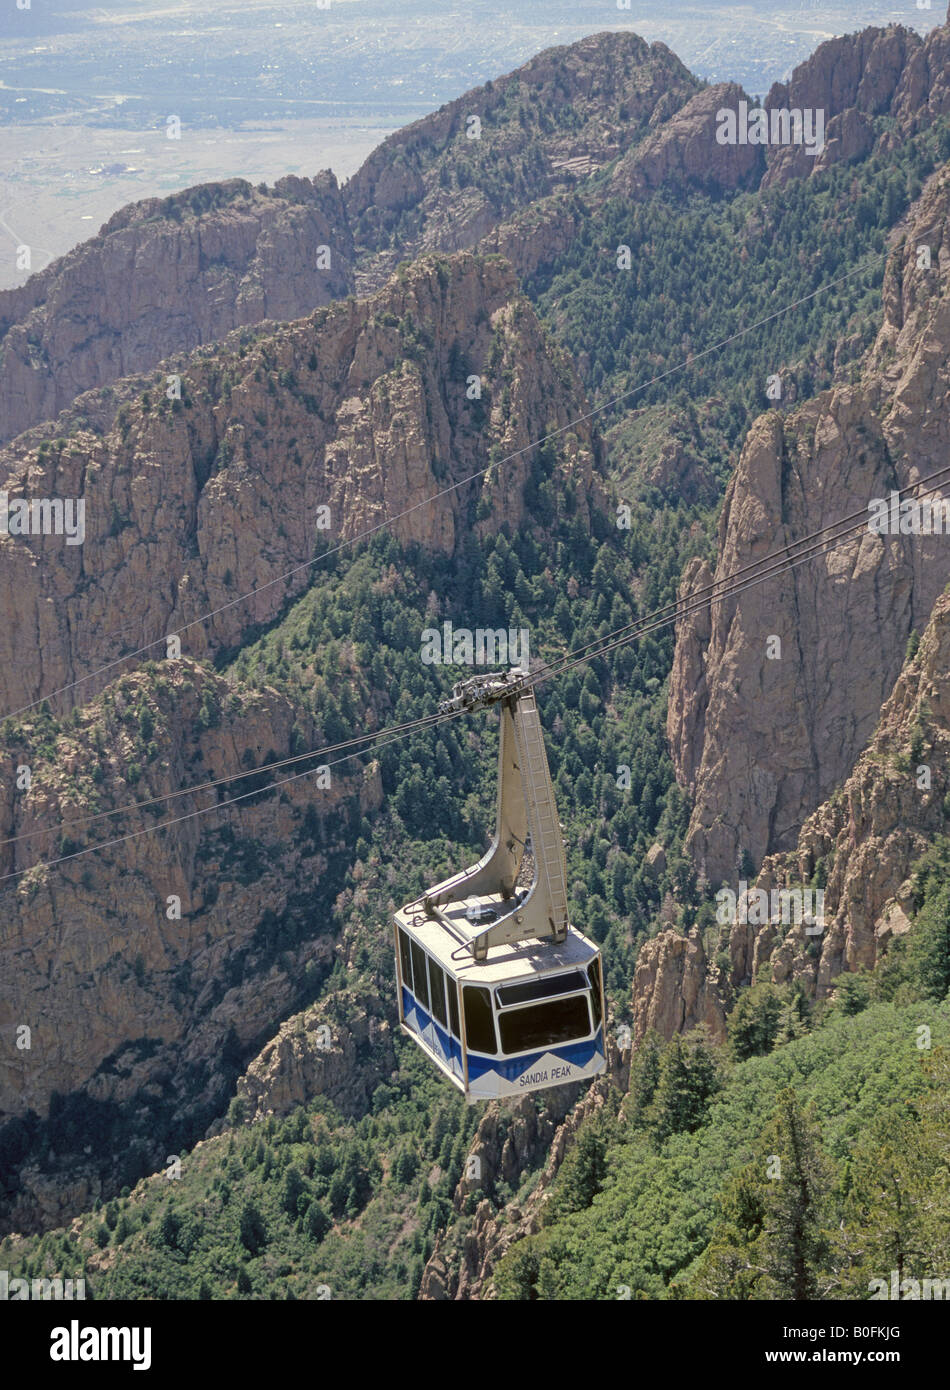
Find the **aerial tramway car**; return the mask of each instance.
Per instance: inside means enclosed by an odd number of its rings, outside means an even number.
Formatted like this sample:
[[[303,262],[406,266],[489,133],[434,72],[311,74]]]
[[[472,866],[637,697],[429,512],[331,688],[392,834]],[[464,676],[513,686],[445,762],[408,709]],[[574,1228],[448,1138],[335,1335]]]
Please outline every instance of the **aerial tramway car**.
[[[444,711],[472,710],[500,703],[499,778],[496,833],[490,848],[478,863],[444,881],[393,915],[401,1027],[471,1102],[522,1094],[591,1078],[605,1070],[603,981],[599,948],[568,922],[565,854],[534,692],[518,671],[478,675],[455,686],[452,698],[439,707]]]

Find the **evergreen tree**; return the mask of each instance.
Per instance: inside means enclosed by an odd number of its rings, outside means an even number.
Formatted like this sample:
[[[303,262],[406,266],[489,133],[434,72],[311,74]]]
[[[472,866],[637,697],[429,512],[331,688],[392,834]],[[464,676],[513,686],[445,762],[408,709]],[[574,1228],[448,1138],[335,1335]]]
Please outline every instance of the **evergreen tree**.
[[[258,1207],[249,1199],[243,1206],[240,1217],[240,1240],[247,1251],[252,1255],[256,1255],[263,1249],[267,1242],[267,1229]]]
[[[792,1088],[786,1088],[780,1095],[776,1114],[764,1133],[764,1147],[773,1144],[772,1154],[780,1160],[780,1173],[768,1185],[762,1238],[765,1249],[765,1272],[762,1291],[764,1297],[802,1301],[820,1297],[829,1245],[825,1224],[831,1168],[823,1154],[818,1130],[804,1117]]]
[[[305,1218],[307,1232],[314,1241],[320,1243],[331,1228],[332,1222],[328,1214],[319,1202],[315,1201],[310,1205]]]
[[[938,1047],[923,1063],[928,1089],[914,1104],[920,1119],[920,1151],[928,1176],[920,1201],[924,1245],[932,1274],[943,1278],[950,1269],[950,1128],[950,1050]]]
[[[654,1098],[660,1074],[660,1060],[662,1052],[662,1041],[656,1033],[652,1031],[645,1036],[633,1057],[631,1066],[627,1114],[631,1123],[638,1126],[645,1123],[649,1107]]]
[[[556,1266],[550,1257],[546,1255],[541,1258],[538,1271],[535,1297],[540,1300],[557,1301],[561,1298]]]
[[[281,1195],[281,1205],[284,1211],[293,1216],[297,1216],[299,1199],[306,1189],[301,1173],[292,1163],[285,1172]]]
[[[607,1173],[606,1157],[607,1147],[606,1128],[602,1113],[592,1117],[582,1126],[565,1158],[558,1176],[557,1197],[550,1210],[560,1215],[589,1208]]]
[[[692,1131],[701,1124],[710,1099],[719,1086],[717,1059],[701,1030],[688,1039],[676,1034],[663,1054],[660,1062],[659,1077],[651,1110],[651,1123],[657,1139],[660,1143],[671,1134]]]
[[[772,984],[754,984],[742,992],[727,1021],[727,1029],[731,1051],[738,1062],[750,1057],[767,1054],[773,1047],[779,1030],[782,1007],[782,996]]]
[[[786,1002],[781,1005],[776,1022],[775,1046],[780,1046],[805,1035],[809,1030],[808,1008],[803,991],[799,988],[794,991]]]
[[[765,1194],[759,1165],[751,1164],[742,1168],[728,1181],[719,1197],[717,1224],[698,1271],[692,1282],[685,1286],[688,1297],[736,1301],[746,1301],[754,1298],[762,1270],[757,1261],[757,1250],[766,1214]]]
[[[927,1244],[924,1229],[924,1207],[933,1172],[922,1145],[922,1127],[916,1114],[905,1104],[893,1105],[883,1112],[857,1144],[849,1167],[843,1226],[838,1242],[842,1263],[842,1285],[846,1296],[857,1298],[867,1297],[871,1278],[890,1279],[891,1271],[896,1271],[900,1282],[906,1277],[921,1277],[927,1262]]]
[[[929,896],[916,916],[908,947],[909,970],[923,997],[943,1000],[950,989],[950,883],[945,883]]]
[[[833,1282],[829,1234],[831,1166],[824,1153],[816,1127],[802,1112],[793,1089],[782,1090],[775,1111],[756,1142],[754,1159],[731,1177],[724,1190],[714,1233],[690,1288],[696,1297],[724,1299],[778,1299],[802,1301],[823,1297]]]

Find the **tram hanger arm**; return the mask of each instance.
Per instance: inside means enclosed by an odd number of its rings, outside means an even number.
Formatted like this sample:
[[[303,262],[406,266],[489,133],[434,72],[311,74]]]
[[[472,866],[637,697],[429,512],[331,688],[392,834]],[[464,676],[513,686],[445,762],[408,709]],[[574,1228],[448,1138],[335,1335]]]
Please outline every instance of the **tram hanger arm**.
[[[520,770],[517,762],[512,708],[509,697],[503,697],[499,741],[498,788],[495,835],[489,849],[476,864],[458,873],[429,891],[424,898],[426,908],[441,906],[468,896],[490,896],[498,893],[505,900],[512,898],[520,871],[528,833],[528,815],[522,791]]]
[[[565,940],[568,928],[565,854],[534,691],[524,683],[522,672],[514,671],[480,675],[455,685],[450,707],[473,709],[501,702],[497,817],[495,837],[489,849],[478,863],[446,880],[424,896],[423,906],[434,915],[437,908],[467,896],[499,896],[506,901],[513,896],[530,833],[534,865],[533,881],[526,897],[510,912],[471,939],[475,959],[485,959],[490,946],[536,939]]]

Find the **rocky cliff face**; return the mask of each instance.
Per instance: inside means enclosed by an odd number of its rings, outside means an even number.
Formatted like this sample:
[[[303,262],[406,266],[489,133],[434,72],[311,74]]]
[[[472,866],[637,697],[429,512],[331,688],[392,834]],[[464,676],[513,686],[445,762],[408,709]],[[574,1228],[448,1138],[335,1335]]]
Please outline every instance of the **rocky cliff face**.
[[[612,178],[616,193],[630,197],[672,180],[715,190],[778,184],[810,175],[836,162],[864,157],[875,149],[890,150],[950,109],[950,24],[936,28],[923,41],[914,31],[898,26],[871,28],[825,42],[795,70],[789,82],[774,84],[764,103],[765,111],[798,110],[824,113],[824,149],[818,154],[809,154],[802,145],[719,145],[715,139],[718,110],[737,110],[740,100],[752,104],[747,94],[731,82],[701,90],[621,159]],[[888,127],[881,127],[878,117],[890,117]]]
[[[488,1105],[468,1154],[473,1177],[461,1179],[453,1201],[457,1213],[482,1193],[490,1194],[499,1179],[517,1187],[527,1173],[541,1166],[542,1171],[523,1207],[511,1202],[501,1210],[488,1194],[475,1202],[472,1226],[462,1235],[457,1226],[449,1226],[440,1236],[424,1270],[418,1298],[427,1301],[478,1301],[491,1296],[490,1280],[497,1263],[513,1243],[540,1230],[541,1213],[567,1150],[582,1123],[604,1103],[610,1083],[601,1079],[578,1102],[574,1087],[564,1087],[546,1094],[546,1107],[539,1113],[535,1100],[528,1096],[504,1108],[494,1101]]]
[[[370,300],[339,302],[305,319],[235,338],[176,363],[182,399],[168,401],[163,371],[101,436],[90,430],[0,454],[0,472],[10,496],[83,498],[86,542],[69,546],[63,536],[0,536],[0,609],[18,616],[0,639],[0,708],[9,712],[157,640],[147,655],[162,657],[167,634],[180,633],[183,653],[202,658],[237,642],[250,625],[271,620],[286,600],[306,587],[317,539],[338,545],[392,516],[394,535],[450,554],[481,503],[481,527],[524,521],[522,489],[533,460],[529,450],[453,492],[448,488],[587,412],[572,366],[548,342],[505,262],[464,255],[449,262],[423,259]],[[582,517],[599,495],[593,467],[598,446],[589,425],[559,437],[560,467],[576,475]],[[58,698],[61,708],[96,691],[88,681]],[[469,399],[475,377],[481,378],[481,399]],[[258,588],[256,598],[230,606],[232,600]],[[190,627],[213,609],[215,617]]]
[[[682,105],[700,84],[663,44],[648,45],[633,34],[602,34],[542,53],[514,73],[476,90],[388,138],[341,191],[329,171],[309,179],[287,176],[269,188],[235,180],[192,188],[164,199],[149,199],[121,210],[93,237],[15,290],[0,293],[0,443],[13,438],[40,421],[53,419],[81,393],[152,368],[168,355],[220,339],[238,326],[298,318],[358,288],[363,295],[381,287],[399,263],[429,250],[449,253],[473,247],[513,214],[558,190],[573,188]]]
[[[678,780],[695,802],[687,843],[697,865],[712,884],[735,881],[737,860],[744,850],[758,866],[767,853],[794,847],[803,821],[846,778],[877,723],[881,706],[897,679],[909,633],[923,628],[950,573],[950,549],[943,535],[872,535],[865,531],[827,555],[683,619],[678,630],[667,727]],[[869,502],[945,466],[950,450],[950,298],[950,252],[946,233],[950,188],[945,174],[936,176],[916,208],[905,240],[889,261],[884,295],[885,322],[858,380],[825,393],[786,417],[777,409],[758,419],[748,436],[722,512],[717,580],[843,517],[867,518]],[[695,561],[686,574],[681,592],[685,600],[709,582],[709,572]],[[918,247],[931,247],[931,269],[918,269]]]
[[[912,132],[936,116],[946,114],[950,109],[950,10],[946,22],[942,27],[931,31],[921,47],[910,53],[892,104],[892,112],[902,129]]]
[[[794,853],[767,858],[757,884],[766,889],[810,882],[821,865],[825,879],[825,929],[814,948],[800,926],[777,933],[773,927],[737,924],[731,932],[732,984],[748,984],[767,963],[773,980],[802,979],[813,996],[824,998],[841,972],[873,968],[891,939],[908,931],[913,913],[910,871],[937,834],[947,833],[950,754],[950,594],[939,597],[917,652],[906,664],[882,711],[875,734],[841,789],[804,824]]]
[[[326,171],[311,180],[287,176],[264,193],[241,180],[195,187],[164,199],[149,199],[119,210],[95,236],[29,279],[23,287],[0,293],[0,442],[10,439],[38,421],[52,419],[80,393],[148,369],[170,354],[221,338],[232,329],[267,319],[294,319],[353,290],[353,249],[340,191],[333,175]]]
[[[825,151],[812,157],[799,146],[769,149],[763,186],[805,176],[836,161],[861,157],[875,148],[890,149],[950,109],[950,24],[944,24],[922,40],[914,31],[898,26],[872,28],[825,42],[795,70],[789,83],[773,85],[764,104],[767,110],[783,109],[820,110],[825,113]],[[885,115],[893,119],[889,128],[883,129],[874,120]]]
[[[330,1098],[344,1114],[363,1114],[381,1077],[389,1075],[396,1066],[389,1020],[379,1018],[379,998],[345,988],[287,1020],[253,1060],[237,1083],[236,1093],[244,1121],[251,1123],[271,1115],[284,1115],[322,1094]],[[223,1119],[214,1130],[225,1128]]]
[[[709,968],[700,932],[695,930],[686,936],[671,928],[644,942],[638,955],[632,989],[634,1045],[651,1030],[667,1040],[676,1035],[704,1025],[712,1041],[725,1041],[725,1013],[718,988],[717,971]]]
[[[636,197],[669,181],[714,190],[757,186],[766,168],[765,153],[761,146],[720,144],[716,141],[717,113],[720,109],[738,109],[739,100],[749,100],[740,87],[731,82],[711,87],[695,95],[657,130],[631,149],[619,162],[612,178],[612,190],[616,196]]]
[[[312,718],[274,690],[249,691],[185,659],[123,678],[68,723],[57,725],[46,717],[21,725],[6,756],[0,817],[3,874],[15,873],[38,860],[77,855],[53,869],[37,868],[5,883],[0,946],[0,971],[6,983],[0,1013],[0,1119],[48,1112],[52,1098],[82,1092],[85,1117],[97,1113],[107,1134],[120,1105],[127,1118],[173,1102],[181,1118],[215,1112],[233,1083],[233,1059],[293,1006],[305,982],[325,974],[335,945],[311,919],[330,856],[341,848],[341,812],[351,801],[362,816],[380,807],[379,770],[342,770],[317,792],[308,778],[288,783],[280,795],[195,819],[193,812],[220,798],[214,791],[104,818],[112,807],[152,800],[288,753],[297,736],[318,747],[322,736]],[[328,824],[319,849],[313,838],[312,815]],[[20,1196],[17,1216],[33,1229],[27,1210],[31,1199]],[[172,834],[143,832],[166,819],[175,822]],[[233,782],[219,796],[239,795],[247,784]],[[29,768],[29,786],[18,787],[17,769]],[[89,841],[99,846],[94,856],[76,854]]]
[[[752,105],[747,93],[731,82],[698,91],[620,160],[611,181],[616,194],[635,197],[669,180],[714,190],[774,185],[809,176],[835,162],[865,157],[875,149],[890,150],[950,109],[950,25],[941,26],[922,40],[914,31],[894,25],[887,28],[873,28],[827,41],[795,69],[790,82],[774,84],[763,104],[767,112],[790,109],[824,113],[824,149],[818,154],[808,154],[802,145],[719,145],[716,139],[717,113],[720,109],[738,110],[740,100]],[[876,119],[890,117],[886,129]]]
[[[808,154],[799,146],[769,149],[766,185],[804,176],[836,160],[867,154],[876,140],[872,118],[890,113],[908,64],[923,48],[923,42],[914,31],[892,25],[888,29],[872,28],[825,42],[795,70],[789,83],[773,85],[765,102],[766,109],[795,109],[825,112],[825,151],[815,157]],[[918,95],[917,110],[927,100],[922,90]]]
[[[239,1088],[249,1114],[279,1112],[321,1089],[351,1108],[392,1068],[390,1041],[364,998],[331,1019],[328,1048],[315,1014],[273,1031],[323,977],[337,947],[312,918],[339,850],[352,815],[372,814],[382,801],[378,773],[333,777],[331,792],[300,779],[275,796],[215,816],[187,819],[209,795],[122,814],[114,834],[135,837],[109,845],[111,821],[84,819],[327,742],[313,717],[271,689],[251,690],[195,662],[274,614],[306,579],[275,585],[230,626],[214,621],[198,643],[183,632],[180,660],[155,649],[156,663],[123,677],[114,665],[97,679],[107,686],[94,702],[88,685],[59,703],[82,702],[62,723],[40,710],[6,724],[0,815],[0,875],[97,843],[97,852],[8,882],[0,939],[0,972],[11,982],[0,1008],[0,1121],[31,1112],[57,1121],[57,1094],[109,1125],[168,1111],[199,1129],[227,1103],[240,1053],[272,1036]],[[9,633],[11,663],[27,675],[4,689],[8,709],[53,682],[117,654],[299,564],[314,553],[316,507],[329,505],[335,542],[401,512],[396,535],[450,553],[467,530],[532,525],[521,494],[532,464],[530,451],[503,465],[505,456],[586,411],[574,373],[547,341],[505,263],[464,255],[450,262],[424,260],[370,301],[338,303],[307,319],[187,359],[178,403],[149,392],[100,436],[88,430],[59,445],[40,444],[21,464],[9,492],[86,498],[86,544],[67,548],[62,537],[3,537],[2,604],[25,623]],[[599,497],[596,437],[582,427],[560,439],[556,469],[575,478],[582,518]],[[24,1175],[9,1221],[26,1230],[64,1214],[47,1167]],[[101,1155],[91,1156],[88,1173],[71,1163],[62,1202],[96,1195]],[[375,717],[354,671],[355,727],[371,728]],[[490,475],[411,512],[453,481],[487,468]],[[185,817],[168,835],[135,833],[177,813]],[[470,374],[485,374],[481,400],[467,399]],[[22,1024],[30,1028],[30,1048],[16,1046]],[[29,787],[16,787],[23,767],[29,767]],[[312,812],[327,826],[315,839]]]
[[[639,955],[632,990],[635,1046],[651,1028],[666,1039],[704,1023],[718,1042],[725,1039],[725,1006],[736,990],[766,975],[775,983],[801,982],[810,998],[829,996],[842,973],[874,969],[892,940],[910,930],[914,911],[911,869],[938,834],[947,834],[950,794],[950,588],[938,597],[916,654],[908,658],[882,710],[874,735],[840,788],[804,822],[793,851],[767,857],[752,887],[768,892],[824,884],[823,932],[809,937],[805,922],[787,925],[736,921],[726,933],[730,964],[725,972],[706,959],[698,932],[685,937],[671,929],[644,943]]]

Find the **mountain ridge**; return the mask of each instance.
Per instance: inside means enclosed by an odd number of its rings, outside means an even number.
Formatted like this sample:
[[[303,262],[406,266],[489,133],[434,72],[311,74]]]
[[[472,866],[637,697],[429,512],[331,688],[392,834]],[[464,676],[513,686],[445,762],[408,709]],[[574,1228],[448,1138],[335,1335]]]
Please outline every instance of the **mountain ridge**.
[[[474,90],[385,140],[341,189],[329,170],[309,179],[287,176],[267,190],[236,179],[130,205],[113,215],[99,233],[14,290],[0,292],[0,443],[57,414],[80,393],[153,366],[176,349],[215,341],[233,328],[273,318],[297,318],[338,296],[378,289],[407,255],[468,249],[487,238],[519,255],[519,217],[557,191],[562,225],[564,194],[596,182],[597,172],[615,160],[614,189],[630,197],[677,177],[723,189],[786,181],[901,139],[950,109],[947,79],[950,27],[935,28],[925,40],[893,26],[828,41],[796,69],[788,86],[773,86],[765,105],[829,103],[827,148],[816,161],[800,151],[714,145],[710,136],[717,105],[745,96],[733,83],[705,88],[662,43],[650,45],[634,34],[605,32],[543,53],[508,75]],[[593,102],[587,120],[564,121],[564,101]],[[867,122],[886,111],[895,116],[896,129],[877,135]],[[89,306],[95,297],[117,308],[99,324]],[[860,80],[863,56],[882,77],[877,88]],[[486,121],[477,141],[466,138],[470,117]],[[330,250],[330,266],[314,271],[321,246]],[[76,329],[92,316],[94,330]],[[399,247],[388,245],[398,225]]]

